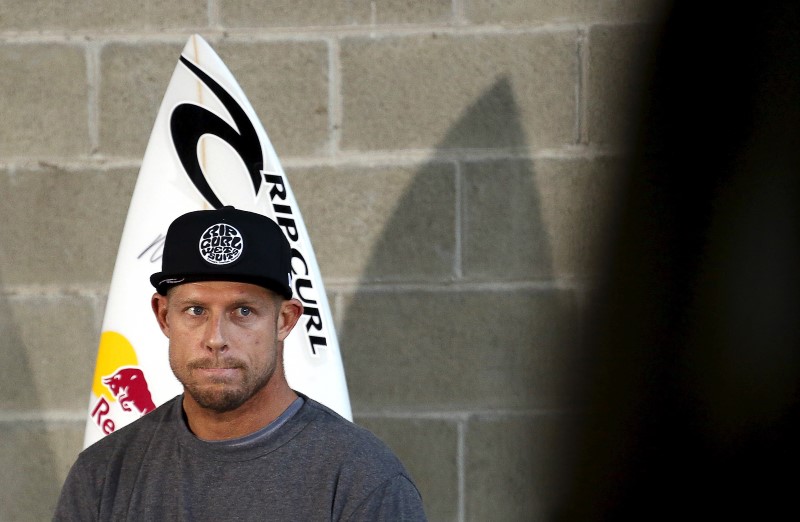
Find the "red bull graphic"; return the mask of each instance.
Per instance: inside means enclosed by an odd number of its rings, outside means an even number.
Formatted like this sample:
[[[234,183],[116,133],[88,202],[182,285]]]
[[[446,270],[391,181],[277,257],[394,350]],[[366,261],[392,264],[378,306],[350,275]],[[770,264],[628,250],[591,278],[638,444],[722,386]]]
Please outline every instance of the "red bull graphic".
[[[123,410],[131,412],[131,404],[143,415],[151,411],[155,408],[143,371],[138,368],[121,368],[112,376],[103,378],[103,383],[109,388],[111,392],[116,398]]]
[[[156,406],[152,398],[145,375],[138,363],[135,351],[129,341],[120,333],[107,331],[102,333],[92,390],[95,398],[90,411],[91,420],[107,435],[131,421],[131,414],[137,418],[153,410]]]

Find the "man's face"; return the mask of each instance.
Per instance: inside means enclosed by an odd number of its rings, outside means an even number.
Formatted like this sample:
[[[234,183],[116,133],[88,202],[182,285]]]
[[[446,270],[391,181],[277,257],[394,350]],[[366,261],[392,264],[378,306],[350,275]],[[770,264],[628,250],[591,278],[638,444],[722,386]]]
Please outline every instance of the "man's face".
[[[153,307],[162,329],[169,339],[169,359],[172,370],[185,389],[188,398],[204,408],[219,412],[234,410],[256,395],[269,393],[269,384],[276,371],[282,372],[282,343],[295,322],[287,327],[286,304],[293,301],[284,301],[277,295],[262,287],[245,283],[211,281],[183,284],[172,288],[167,296],[153,296]]]

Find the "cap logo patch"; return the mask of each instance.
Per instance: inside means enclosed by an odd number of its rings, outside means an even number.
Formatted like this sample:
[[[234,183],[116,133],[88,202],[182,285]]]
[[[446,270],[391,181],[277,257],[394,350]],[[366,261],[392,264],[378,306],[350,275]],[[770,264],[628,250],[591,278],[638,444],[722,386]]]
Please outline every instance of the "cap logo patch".
[[[199,250],[202,257],[208,262],[215,265],[224,265],[229,264],[237,260],[243,251],[243,239],[241,233],[233,226],[223,223],[218,223],[207,228],[201,236],[199,244]]]

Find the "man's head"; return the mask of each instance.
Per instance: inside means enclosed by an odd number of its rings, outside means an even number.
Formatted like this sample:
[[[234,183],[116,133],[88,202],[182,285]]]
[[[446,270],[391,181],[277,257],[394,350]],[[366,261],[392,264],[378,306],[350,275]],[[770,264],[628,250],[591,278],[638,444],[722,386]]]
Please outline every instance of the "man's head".
[[[288,243],[277,225],[267,217],[227,207],[219,210],[193,212],[177,218],[169,228],[164,248],[163,270],[150,278],[157,291],[152,297],[152,307],[162,332],[169,338],[171,368],[186,390],[184,405],[219,412],[233,411],[247,403],[262,402],[290,390],[283,371],[283,341],[290,333],[303,311],[300,301],[290,298],[289,273],[290,252]]]

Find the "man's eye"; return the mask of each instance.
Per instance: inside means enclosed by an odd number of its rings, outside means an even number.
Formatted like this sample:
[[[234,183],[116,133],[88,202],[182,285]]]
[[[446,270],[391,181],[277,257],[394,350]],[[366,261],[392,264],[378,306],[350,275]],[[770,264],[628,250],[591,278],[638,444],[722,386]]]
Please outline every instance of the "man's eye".
[[[191,306],[193,307],[189,307],[187,311],[191,315],[201,315],[203,312],[203,308],[199,306]]]
[[[249,316],[252,312],[252,311],[249,307],[243,306],[239,308],[239,314],[242,316]]]

